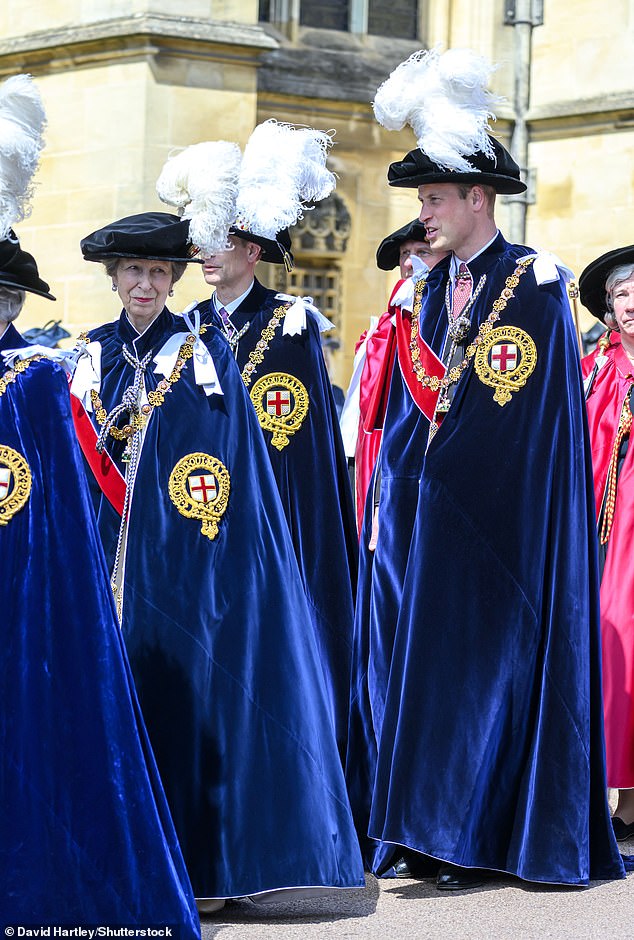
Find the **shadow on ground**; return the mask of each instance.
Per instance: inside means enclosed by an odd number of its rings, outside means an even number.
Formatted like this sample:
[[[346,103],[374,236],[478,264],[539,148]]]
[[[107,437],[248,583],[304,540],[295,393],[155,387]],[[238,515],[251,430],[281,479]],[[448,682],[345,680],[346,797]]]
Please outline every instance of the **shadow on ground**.
[[[366,889],[340,890],[334,894],[318,898],[266,904],[257,904],[247,899],[234,900],[228,901],[224,909],[215,914],[201,915],[204,940],[212,940],[221,932],[222,928],[231,924],[257,925],[262,924],[323,924],[332,923],[351,918],[355,919],[368,917],[375,913],[379,894],[379,885],[374,877],[366,875]]]

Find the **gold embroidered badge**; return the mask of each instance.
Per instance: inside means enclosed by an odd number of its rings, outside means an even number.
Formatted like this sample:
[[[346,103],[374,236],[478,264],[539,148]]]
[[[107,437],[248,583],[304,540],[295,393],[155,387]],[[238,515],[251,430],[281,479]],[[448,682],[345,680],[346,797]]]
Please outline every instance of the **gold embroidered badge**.
[[[8,446],[0,445],[0,525],[7,525],[13,517],[26,503],[31,492],[32,478],[28,464],[22,455]]]
[[[309,397],[306,388],[297,378],[285,373],[271,373],[262,377],[255,382],[250,393],[261,427],[272,433],[272,445],[281,451],[289,442],[290,437],[300,429],[309,409]]]
[[[228,470],[220,460],[205,453],[192,453],[180,459],[174,467],[169,477],[168,490],[171,499],[180,514],[188,518],[196,519],[202,522],[201,532],[212,541],[218,533],[218,524],[227,508],[230,491],[230,476]]]
[[[501,407],[511,400],[512,394],[522,388],[534,370],[537,360],[537,352],[534,340],[524,331],[514,326],[506,326],[493,329],[483,339],[476,351],[474,368],[480,380],[485,384],[495,389],[493,398]]]

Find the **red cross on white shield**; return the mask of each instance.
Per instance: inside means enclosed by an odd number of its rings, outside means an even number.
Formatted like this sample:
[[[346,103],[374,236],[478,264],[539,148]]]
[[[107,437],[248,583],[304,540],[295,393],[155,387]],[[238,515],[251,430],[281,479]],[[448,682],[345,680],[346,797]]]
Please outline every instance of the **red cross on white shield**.
[[[289,392],[285,390],[277,389],[279,390],[267,391],[266,398],[266,403],[267,413],[273,416],[280,417],[289,414],[291,409],[291,397]]]
[[[0,467],[0,501],[4,500],[8,496],[11,479],[11,470],[7,467]]]
[[[518,363],[518,349],[516,344],[501,343],[493,346],[491,353],[491,369],[502,372],[510,371],[516,368]]]
[[[211,474],[196,474],[188,477],[188,482],[191,498],[196,501],[206,503],[217,497],[217,486],[215,477]]]

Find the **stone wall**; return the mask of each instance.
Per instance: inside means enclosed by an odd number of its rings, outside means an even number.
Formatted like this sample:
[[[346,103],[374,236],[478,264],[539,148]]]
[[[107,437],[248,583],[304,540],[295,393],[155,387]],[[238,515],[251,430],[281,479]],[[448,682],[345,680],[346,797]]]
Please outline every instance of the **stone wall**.
[[[96,0],[4,0],[0,6],[0,77],[31,71],[41,88],[50,121],[32,217],[19,227],[25,249],[32,251],[58,299],[57,305],[32,297],[20,322],[25,327],[57,315],[73,333],[117,314],[116,301],[98,265],[82,262],[78,239],[107,221],[137,211],[162,208],[154,192],[154,182],[170,149],[209,139],[224,138],[244,144],[256,122],[270,117],[335,131],[330,165],[338,176],[338,191],[351,217],[350,236],[342,259],[341,347],[334,357],[337,381],[347,383],[356,339],[373,314],[381,314],[396,277],[377,270],[373,259],[380,239],[419,212],[415,191],[388,188],[385,175],[388,164],[415,145],[411,131],[385,132],[373,119],[370,103],[377,86],[394,66],[420,45],[468,45],[500,63],[492,87],[508,100],[500,105],[495,133],[508,145],[514,117],[515,52],[513,28],[504,25],[502,0],[425,0],[421,43],[327,30],[258,23],[258,0]],[[634,95],[630,64],[634,25],[633,0],[615,0],[608,9],[596,0],[544,0],[544,23],[533,31],[529,163],[536,176],[536,202],[528,207],[526,242],[554,250],[578,272],[589,260],[613,246],[634,242],[632,223],[634,132]],[[178,284],[173,306],[181,307],[206,290],[196,267]],[[507,228],[508,206],[501,200],[498,213],[501,229]]]

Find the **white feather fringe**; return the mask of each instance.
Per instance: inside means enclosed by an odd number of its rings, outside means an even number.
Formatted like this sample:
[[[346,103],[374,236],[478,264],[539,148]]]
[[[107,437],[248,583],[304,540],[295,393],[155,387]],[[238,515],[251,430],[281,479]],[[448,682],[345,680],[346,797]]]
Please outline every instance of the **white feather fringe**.
[[[0,87],[0,241],[7,237],[12,226],[28,217],[31,210],[30,203],[33,193],[33,179],[44,144],[43,133],[46,123],[46,117],[40,93],[29,75],[17,75],[6,80]]]
[[[419,51],[397,67],[377,91],[373,105],[377,121],[389,130],[400,130],[407,123],[413,128],[419,148],[435,163],[442,168],[466,172],[476,170],[466,157],[481,151],[493,158],[493,151],[488,134],[490,130],[489,120],[495,120],[493,108],[503,100],[490,92],[487,87],[489,78],[495,67],[483,57],[467,49],[453,49],[442,53],[436,48],[428,51]]]
[[[168,158],[162,170],[156,185],[157,194],[164,203],[178,208],[185,219],[190,219],[190,237],[192,242],[206,254],[212,254],[226,249],[228,245],[228,230],[235,220],[241,155],[238,145],[225,141],[197,143]]]
[[[296,223],[303,215],[308,203],[318,201],[329,195],[335,188],[336,178],[326,167],[327,153],[333,142],[328,134],[317,130],[280,123],[272,119],[257,126],[249,138],[242,161],[237,208],[237,224],[242,228],[264,237],[274,239],[278,232]]]

